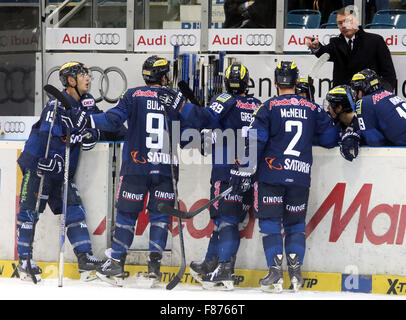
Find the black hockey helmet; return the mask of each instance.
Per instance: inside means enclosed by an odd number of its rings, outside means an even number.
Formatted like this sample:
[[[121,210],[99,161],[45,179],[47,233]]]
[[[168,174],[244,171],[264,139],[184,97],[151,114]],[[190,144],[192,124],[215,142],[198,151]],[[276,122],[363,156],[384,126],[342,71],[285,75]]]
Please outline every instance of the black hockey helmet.
[[[156,83],[161,84],[162,78],[165,74],[169,81],[169,75],[170,67],[169,62],[165,59],[155,55],[147,58],[143,64],[142,69],[142,74],[143,78],[146,83]]]
[[[225,76],[224,80],[226,89],[228,93],[239,94],[246,93],[248,88],[249,80],[249,72],[247,68],[242,64],[238,63],[234,63],[228,67],[225,72]]]
[[[89,75],[89,68],[82,63],[73,61],[64,64],[59,70],[59,78],[61,82],[64,87],[68,87],[68,77],[70,76],[74,78],[77,82],[77,76],[80,74],[84,74]]]
[[[296,85],[296,84],[298,77],[299,71],[295,63],[290,61],[280,61],[277,66],[275,70],[275,80],[277,84],[286,85]]]
[[[379,77],[374,70],[369,69],[365,69],[353,75],[350,85],[354,91],[358,92],[358,90],[362,91],[364,95],[367,95],[372,93],[383,88]]]
[[[298,95],[302,93],[306,94],[306,98],[310,99],[310,97],[314,97],[315,92],[315,88],[313,84],[309,84],[308,78],[299,78],[299,80],[296,86],[296,94]]]
[[[341,85],[335,87],[328,92],[326,98],[326,99],[335,112],[337,107],[341,105],[342,107],[342,112],[349,113],[355,110],[356,93],[350,86],[346,85]]]

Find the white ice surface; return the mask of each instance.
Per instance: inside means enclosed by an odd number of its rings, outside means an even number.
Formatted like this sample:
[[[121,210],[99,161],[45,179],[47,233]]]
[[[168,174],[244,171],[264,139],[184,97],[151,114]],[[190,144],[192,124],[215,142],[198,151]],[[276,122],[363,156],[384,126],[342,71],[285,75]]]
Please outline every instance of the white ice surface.
[[[279,294],[262,292],[259,288],[245,289],[247,288],[237,288],[233,291],[211,291],[203,290],[200,286],[192,285],[184,285],[180,284],[172,290],[165,290],[165,284],[159,284],[158,287],[150,289],[144,289],[132,287],[114,287],[107,283],[97,280],[85,283],[78,280],[64,279],[63,287],[58,287],[57,279],[46,279],[35,285],[31,282],[25,281],[18,279],[0,278],[0,300],[29,300],[33,299],[46,300],[162,300],[206,300],[210,301],[217,300],[374,300],[401,299],[405,300],[406,296],[384,295],[360,293],[340,292],[325,292],[301,291],[297,293],[283,292]]]

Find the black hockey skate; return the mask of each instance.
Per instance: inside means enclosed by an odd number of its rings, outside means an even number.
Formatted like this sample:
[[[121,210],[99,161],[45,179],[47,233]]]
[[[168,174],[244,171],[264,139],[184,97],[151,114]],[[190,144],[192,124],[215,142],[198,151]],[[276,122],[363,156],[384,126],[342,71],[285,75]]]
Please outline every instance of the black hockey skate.
[[[282,265],[283,255],[275,255],[274,258],[275,265],[269,267],[269,270],[267,275],[259,281],[262,290],[266,292],[280,293],[282,290],[283,280],[283,276]]]
[[[301,271],[301,266],[299,263],[299,257],[298,255],[293,253],[294,254],[288,254],[287,257],[288,267],[288,271],[291,283],[291,285],[290,289],[292,289],[296,292],[303,286],[304,282],[304,280]]]
[[[206,274],[202,276],[202,284],[203,288],[209,290],[214,289],[221,290],[225,290],[229,291],[234,289],[234,273],[233,275],[234,270],[232,262],[221,262],[213,272]]]
[[[104,261],[96,258],[90,253],[77,253],[78,265],[78,270],[81,276],[81,280],[84,281],[91,281],[96,279],[97,278],[96,273],[97,268],[101,266],[102,265]]]
[[[213,272],[217,267],[218,265],[218,257],[216,256],[211,260],[207,260],[205,259],[201,261],[192,261],[190,265],[190,273],[194,279],[200,283],[202,283],[202,276],[209,273]]]
[[[23,280],[32,281],[32,276],[36,277],[37,282],[40,282],[41,280],[42,269],[37,265],[35,263],[32,259],[30,260],[31,270],[31,275],[28,269],[27,263],[27,259],[21,259],[20,257],[19,262],[17,268],[19,275],[20,279]]]
[[[123,286],[124,273],[125,255],[119,260],[115,260],[117,259],[110,258],[101,265],[97,267],[96,276],[101,280],[116,286]]]
[[[147,272],[143,271],[137,273],[136,278],[136,285],[140,287],[149,288],[151,288],[155,286],[155,284],[161,280],[162,274],[160,271],[161,260],[161,256],[159,253],[155,252],[151,252],[149,257],[148,264],[148,270]]]

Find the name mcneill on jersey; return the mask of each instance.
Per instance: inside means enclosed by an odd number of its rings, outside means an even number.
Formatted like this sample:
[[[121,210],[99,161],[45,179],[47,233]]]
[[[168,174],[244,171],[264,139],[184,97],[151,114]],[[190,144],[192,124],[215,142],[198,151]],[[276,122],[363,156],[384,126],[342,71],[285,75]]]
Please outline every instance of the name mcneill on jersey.
[[[282,108],[280,109],[281,113],[281,117],[286,118],[294,118],[307,119],[306,110],[304,109],[293,108],[287,109]]]

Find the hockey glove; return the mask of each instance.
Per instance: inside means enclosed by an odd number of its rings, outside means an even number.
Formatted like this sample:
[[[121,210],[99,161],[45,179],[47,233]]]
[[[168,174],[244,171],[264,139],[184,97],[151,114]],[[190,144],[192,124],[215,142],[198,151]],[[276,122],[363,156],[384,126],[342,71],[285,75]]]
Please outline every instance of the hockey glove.
[[[76,108],[73,108],[68,110],[64,110],[61,114],[61,118],[64,125],[70,129],[75,129],[81,132],[85,129],[89,120],[87,116],[86,117],[86,112]]]
[[[86,130],[85,128],[81,134],[82,138],[82,142],[81,146],[83,151],[88,151],[94,148],[96,144],[96,143],[100,138],[100,131],[97,129],[91,129],[87,128]]]
[[[233,188],[232,191],[234,193],[240,194],[245,192],[248,191],[251,185],[251,178],[253,174],[252,172],[245,170],[243,169],[245,168],[239,168],[236,164],[230,171],[230,180],[229,185]]]
[[[340,152],[341,154],[346,160],[351,161],[357,157],[358,156],[360,141],[360,135],[359,131],[354,131],[353,127],[348,127],[343,133],[341,140],[339,144],[340,146]]]
[[[37,172],[41,175],[43,174],[48,175],[54,177],[60,177],[63,175],[64,169],[64,159],[59,154],[55,154],[52,158],[40,158],[38,161],[37,168],[39,172]]]
[[[186,100],[181,91],[178,91],[177,93],[170,89],[163,89],[158,93],[158,97],[160,104],[160,105],[164,107],[167,113],[171,113],[172,111],[179,112],[180,112]]]

